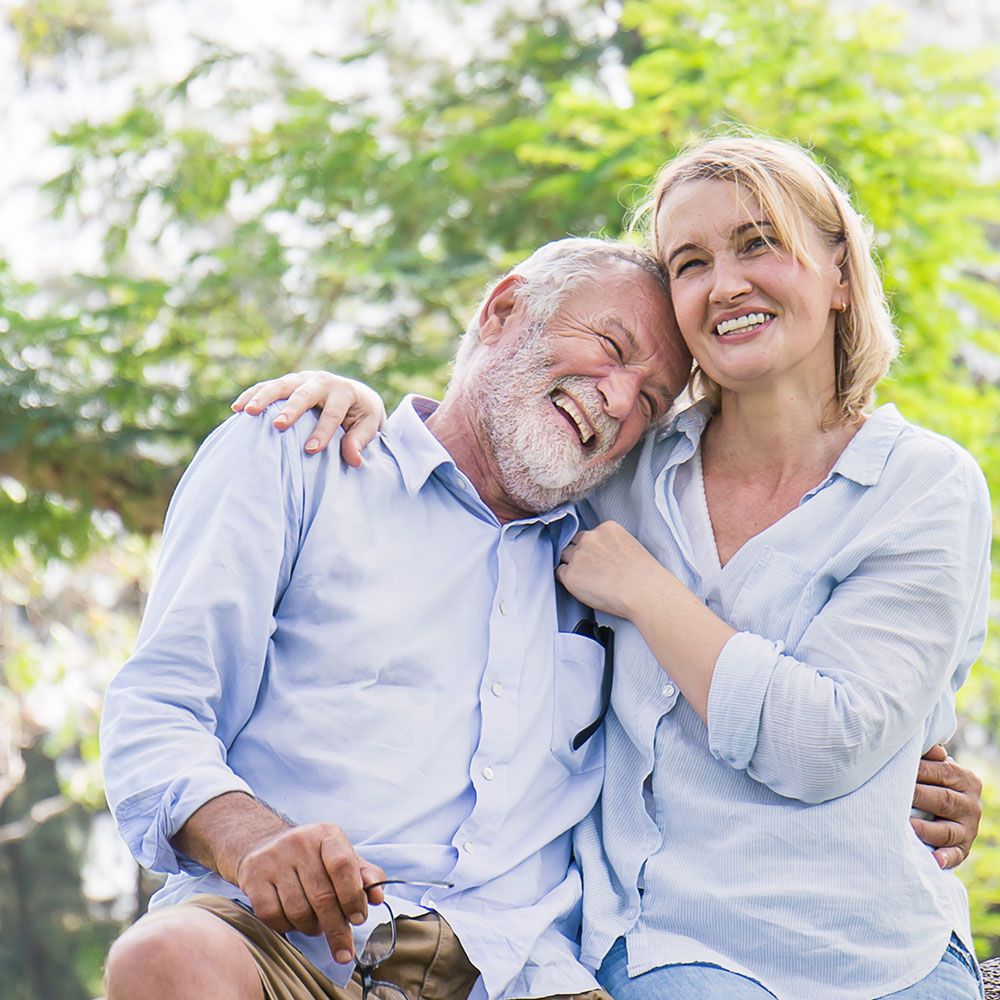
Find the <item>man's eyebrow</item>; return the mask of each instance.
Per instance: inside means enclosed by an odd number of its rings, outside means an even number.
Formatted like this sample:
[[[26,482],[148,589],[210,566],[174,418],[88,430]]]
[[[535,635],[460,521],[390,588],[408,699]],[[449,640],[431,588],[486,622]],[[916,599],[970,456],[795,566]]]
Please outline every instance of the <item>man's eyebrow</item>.
[[[607,316],[605,319],[606,324],[614,328],[617,333],[625,340],[633,354],[639,353],[639,347],[637,339],[631,330],[615,316]]]

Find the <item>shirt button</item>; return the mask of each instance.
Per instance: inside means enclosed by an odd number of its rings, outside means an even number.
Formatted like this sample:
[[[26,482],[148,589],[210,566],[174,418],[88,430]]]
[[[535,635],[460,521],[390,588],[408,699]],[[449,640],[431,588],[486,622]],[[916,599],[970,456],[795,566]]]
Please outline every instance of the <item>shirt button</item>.
[[[463,849],[469,854],[475,854],[475,845],[470,841],[466,841],[463,845]]]
[[[498,605],[498,609],[502,615],[507,615],[507,606],[505,602],[501,600]]]
[[[494,779],[495,775],[495,772],[493,768],[489,766],[485,766],[482,771],[482,774],[485,779],[490,781]]]
[[[503,693],[503,685],[499,682],[493,682],[490,689],[493,695],[497,697],[501,697]]]
[[[662,689],[662,695],[667,698],[672,697],[675,693],[675,687],[671,684],[665,684]]]

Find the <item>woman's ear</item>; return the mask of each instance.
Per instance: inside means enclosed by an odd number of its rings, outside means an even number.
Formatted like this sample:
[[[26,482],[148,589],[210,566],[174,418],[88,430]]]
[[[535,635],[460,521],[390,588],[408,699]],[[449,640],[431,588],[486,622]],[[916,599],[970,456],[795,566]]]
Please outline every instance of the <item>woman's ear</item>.
[[[838,246],[835,257],[835,264],[838,269],[840,277],[834,297],[833,307],[835,311],[844,312],[851,303],[851,293],[848,260],[848,247],[845,240]]]
[[[492,344],[499,340],[503,333],[505,327],[517,304],[517,292],[526,279],[522,275],[509,274],[494,287],[480,309],[479,318],[479,339],[481,343]]]

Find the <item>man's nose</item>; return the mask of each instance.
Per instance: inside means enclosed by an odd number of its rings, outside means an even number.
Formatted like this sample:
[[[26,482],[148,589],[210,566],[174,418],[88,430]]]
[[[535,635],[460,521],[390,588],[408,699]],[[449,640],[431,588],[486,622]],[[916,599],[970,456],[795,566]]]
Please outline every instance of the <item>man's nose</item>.
[[[740,261],[736,258],[725,254],[720,254],[714,259],[710,297],[713,304],[724,305],[737,301],[752,291],[752,284],[746,275]]]
[[[608,415],[620,421],[625,420],[634,410],[637,404],[642,381],[641,372],[617,368],[598,382],[598,389],[604,400],[604,409]]]

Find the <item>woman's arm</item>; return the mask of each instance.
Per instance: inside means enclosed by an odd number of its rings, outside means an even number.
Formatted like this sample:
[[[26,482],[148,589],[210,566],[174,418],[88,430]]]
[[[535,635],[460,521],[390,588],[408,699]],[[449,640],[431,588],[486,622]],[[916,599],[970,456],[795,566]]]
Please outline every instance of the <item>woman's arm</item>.
[[[631,619],[686,698],[708,723],[710,750],[720,761],[748,773],[780,794],[814,803],[849,793],[873,776],[905,743],[919,733],[959,666],[967,668],[982,642],[988,593],[988,557],[991,522],[988,497],[979,471],[961,467],[928,483],[925,494],[888,527],[883,537],[849,576],[838,582],[792,651],[771,637],[736,631],[715,615],[618,525],[607,523],[581,537],[568,549],[558,577],[575,595],[599,609]],[[752,599],[766,602],[766,592]]]
[[[558,579],[575,597],[593,608],[632,621],[640,631],[659,663],[667,669],[687,700],[702,719],[707,721],[709,693],[715,666],[725,645],[737,632],[712,612],[671,573],[664,567],[623,526],[607,520],[592,530],[579,533],[563,551],[556,573]]]
[[[279,431],[291,427],[309,408],[320,407],[322,412],[314,431],[306,443],[305,450],[310,453],[318,453],[327,447],[339,427],[343,427],[345,432],[341,442],[341,456],[350,466],[359,467],[363,450],[375,436],[385,420],[385,408],[379,395],[364,383],[324,371],[302,371],[259,382],[243,391],[230,407],[236,412],[244,411],[252,415],[260,414],[271,404],[279,400],[287,400],[272,422]]]

